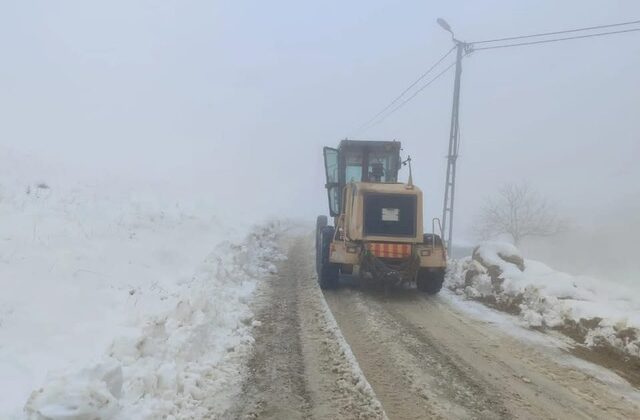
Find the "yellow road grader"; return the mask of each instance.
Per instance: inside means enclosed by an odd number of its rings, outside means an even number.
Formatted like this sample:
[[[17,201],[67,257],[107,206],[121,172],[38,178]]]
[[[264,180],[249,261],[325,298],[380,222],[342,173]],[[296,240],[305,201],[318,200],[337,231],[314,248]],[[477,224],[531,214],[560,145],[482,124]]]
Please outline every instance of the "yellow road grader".
[[[327,216],[318,216],[316,228],[316,265],[319,284],[324,289],[338,287],[341,274],[356,277],[362,285],[371,282],[381,283],[385,288],[407,284],[416,284],[418,290],[431,294],[438,293],[442,287],[446,265],[446,252],[440,235],[436,235],[436,230],[441,231],[439,219],[432,219],[432,233],[423,233],[423,196],[421,190],[412,183],[411,174],[407,183],[398,182],[398,173],[402,165],[400,156],[401,144],[396,141],[368,141],[342,140],[337,148],[324,147],[325,173],[330,215],[333,219],[333,226],[329,226]]]

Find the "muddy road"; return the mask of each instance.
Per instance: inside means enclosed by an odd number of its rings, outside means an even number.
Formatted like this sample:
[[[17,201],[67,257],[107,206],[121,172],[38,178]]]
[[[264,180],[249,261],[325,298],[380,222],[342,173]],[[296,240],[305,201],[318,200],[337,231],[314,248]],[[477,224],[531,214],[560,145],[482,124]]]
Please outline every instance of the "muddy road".
[[[258,322],[254,332],[256,340],[252,357],[248,364],[242,392],[235,405],[225,418],[308,419],[529,419],[540,418],[569,419],[640,418],[639,395],[623,384],[622,389],[597,375],[598,370],[583,370],[557,360],[557,354],[503,332],[498,326],[476,319],[454,308],[446,299],[422,295],[413,290],[397,290],[387,295],[381,292],[347,287],[322,293],[317,286],[313,264],[313,242],[306,238],[293,238],[288,245],[288,259],[280,264],[278,275],[262,287],[256,309]]]

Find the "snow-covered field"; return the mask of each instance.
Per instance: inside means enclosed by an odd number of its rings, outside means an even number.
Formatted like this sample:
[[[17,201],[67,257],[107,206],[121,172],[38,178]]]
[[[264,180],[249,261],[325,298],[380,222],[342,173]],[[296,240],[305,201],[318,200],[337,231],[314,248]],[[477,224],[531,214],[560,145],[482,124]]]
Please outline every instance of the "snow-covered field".
[[[149,418],[201,416],[223,411],[239,375],[234,361],[250,343],[251,314],[247,302],[257,282],[275,270],[274,261],[280,258],[275,243],[279,228],[275,223],[249,228],[227,228],[216,216],[215,205],[186,208],[174,202],[158,200],[158,195],[134,195],[86,185],[72,186],[29,179],[15,165],[10,172],[6,161],[0,188],[0,363],[0,418]],[[215,394],[215,401],[205,399]]]
[[[640,358],[640,297],[629,288],[622,285],[583,276],[575,276],[557,271],[538,261],[523,259],[518,249],[507,243],[483,243],[474,251],[473,256],[454,261],[449,270],[446,282],[448,288],[467,298],[478,300],[518,316],[528,325],[535,328],[553,328],[564,332],[588,347],[596,348],[605,346],[616,349],[625,354]]]

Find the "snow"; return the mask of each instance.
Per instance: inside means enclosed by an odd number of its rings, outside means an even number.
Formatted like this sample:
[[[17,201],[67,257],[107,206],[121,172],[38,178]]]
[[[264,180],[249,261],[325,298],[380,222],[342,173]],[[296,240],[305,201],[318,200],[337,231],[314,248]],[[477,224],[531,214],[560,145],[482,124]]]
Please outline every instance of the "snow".
[[[49,418],[87,418],[84,412],[91,408],[91,418],[157,418],[172,416],[201,418],[215,413],[220,414],[227,408],[233,393],[228,387],[238,376],[242,356],[253,342],[250,333],[252,320],[248,305],[256,281],[273,273],[275,268],[272,262],[280,258],[275,243],[278,225],[268,225],[252,233],[244,244],[239,246],[224,242],[205,260],[200,271],[171,298],[165,309],[143,320],[136,330],[116,337],[109,348],[105,364],[95,368],[64,372],[61,378],[56,375],[47,381],[41,391],[33,393],[26,407],[28,414],[38,413]],[[237,364],[229,364],[229,359],[236,359]],[[56,417],[45,413],[58,413]],[[209,402],[206,397],[216,397]]]
[[[446,281],[447,287],[462,296],[487,302],[505,310],[517,312],[519,317],[530,327],[543,328],[560,328],[580,326],[585,335],[584,345],[595,346],[605,343],[633,356],[640,356],[640,298],[630,290],[618,284],[605,282],[587,276],[576,276],[557,271],[538,261],[523,259],[523,270],[514,263],[522,255],[513,245],[493,242],[480,244],[474,251],[474,256],[451,262]],[[625,331],[635,331],[635,335],[624,334]]]
[[[509,243],[503,242],[488,241],[482,243],[482,245],[477,248],[475,252],[482,257],[483,260],[491,264],[500,264],[504,261],[498,255],[515,256],[522,258],[520,251],[513,245]]]
[[[276,272],[274,262],[281,258],[275,244],[280,227],[276,222],[253,227],[229,228],[218,215],[216,203],[186,206],[162,197],[157,191],[136,192],[99,185],[63,184],[54,172],[42,179],[31,176],[39,167],[0,153],[0,220],[0,394],[0,418],[17,419],[25,418],[46,419],[199,417],[223,412],[238,382],[239,361],[250,346],[252,315],[248,305],[257,282]],[[45,181],[49,188],[37,187]]]

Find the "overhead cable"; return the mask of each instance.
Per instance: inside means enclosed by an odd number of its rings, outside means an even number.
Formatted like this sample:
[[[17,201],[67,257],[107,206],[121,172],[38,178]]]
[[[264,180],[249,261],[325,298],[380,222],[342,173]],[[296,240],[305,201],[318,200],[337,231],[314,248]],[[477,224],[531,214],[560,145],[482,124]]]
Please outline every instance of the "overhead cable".
[[[529,38],[563,34],[566,33],[571,33],[591,30],[608,28],[615,27],[638,24],[640,23],[640,19],[635,21],[631,21],[612,24],[594,26],[551,32],[533,34],[509,37],[485,40],[471,42],[471,44],[479,44],[513,40]]]
[[[449,50],[438,60],[412,83],[394,99],[384,108],[363,124],[356,130],[358,132],[369,126],[373,122],[379,117],[383,114],[395,104],[408,92],[414,87],[430,73],[444,60],[448,57],[455,48],[455,46]]]
[[[473,48],[473,51],[487,50],[490,49],[505,48],[521,46],[540,44],[557,42],[570,40],[604,36],[625,33],[640,31],[640,28],[636,28],[632,29],[622,30],[616,31],[606,32],[591,34],[574,36],[570,37],[557,38],[544,40],[533,41],[518,43],[497,45],[484,47]]]
[[[454,61],[434,77],[431,79],[410,96],[400,103],[394,108],[389,112],[381,118],[366,127],[366,128],[370,128],[382,122],[383,121],[413,99],[422,91],[429,86],[454,66],[455,66],[456,62]]]

